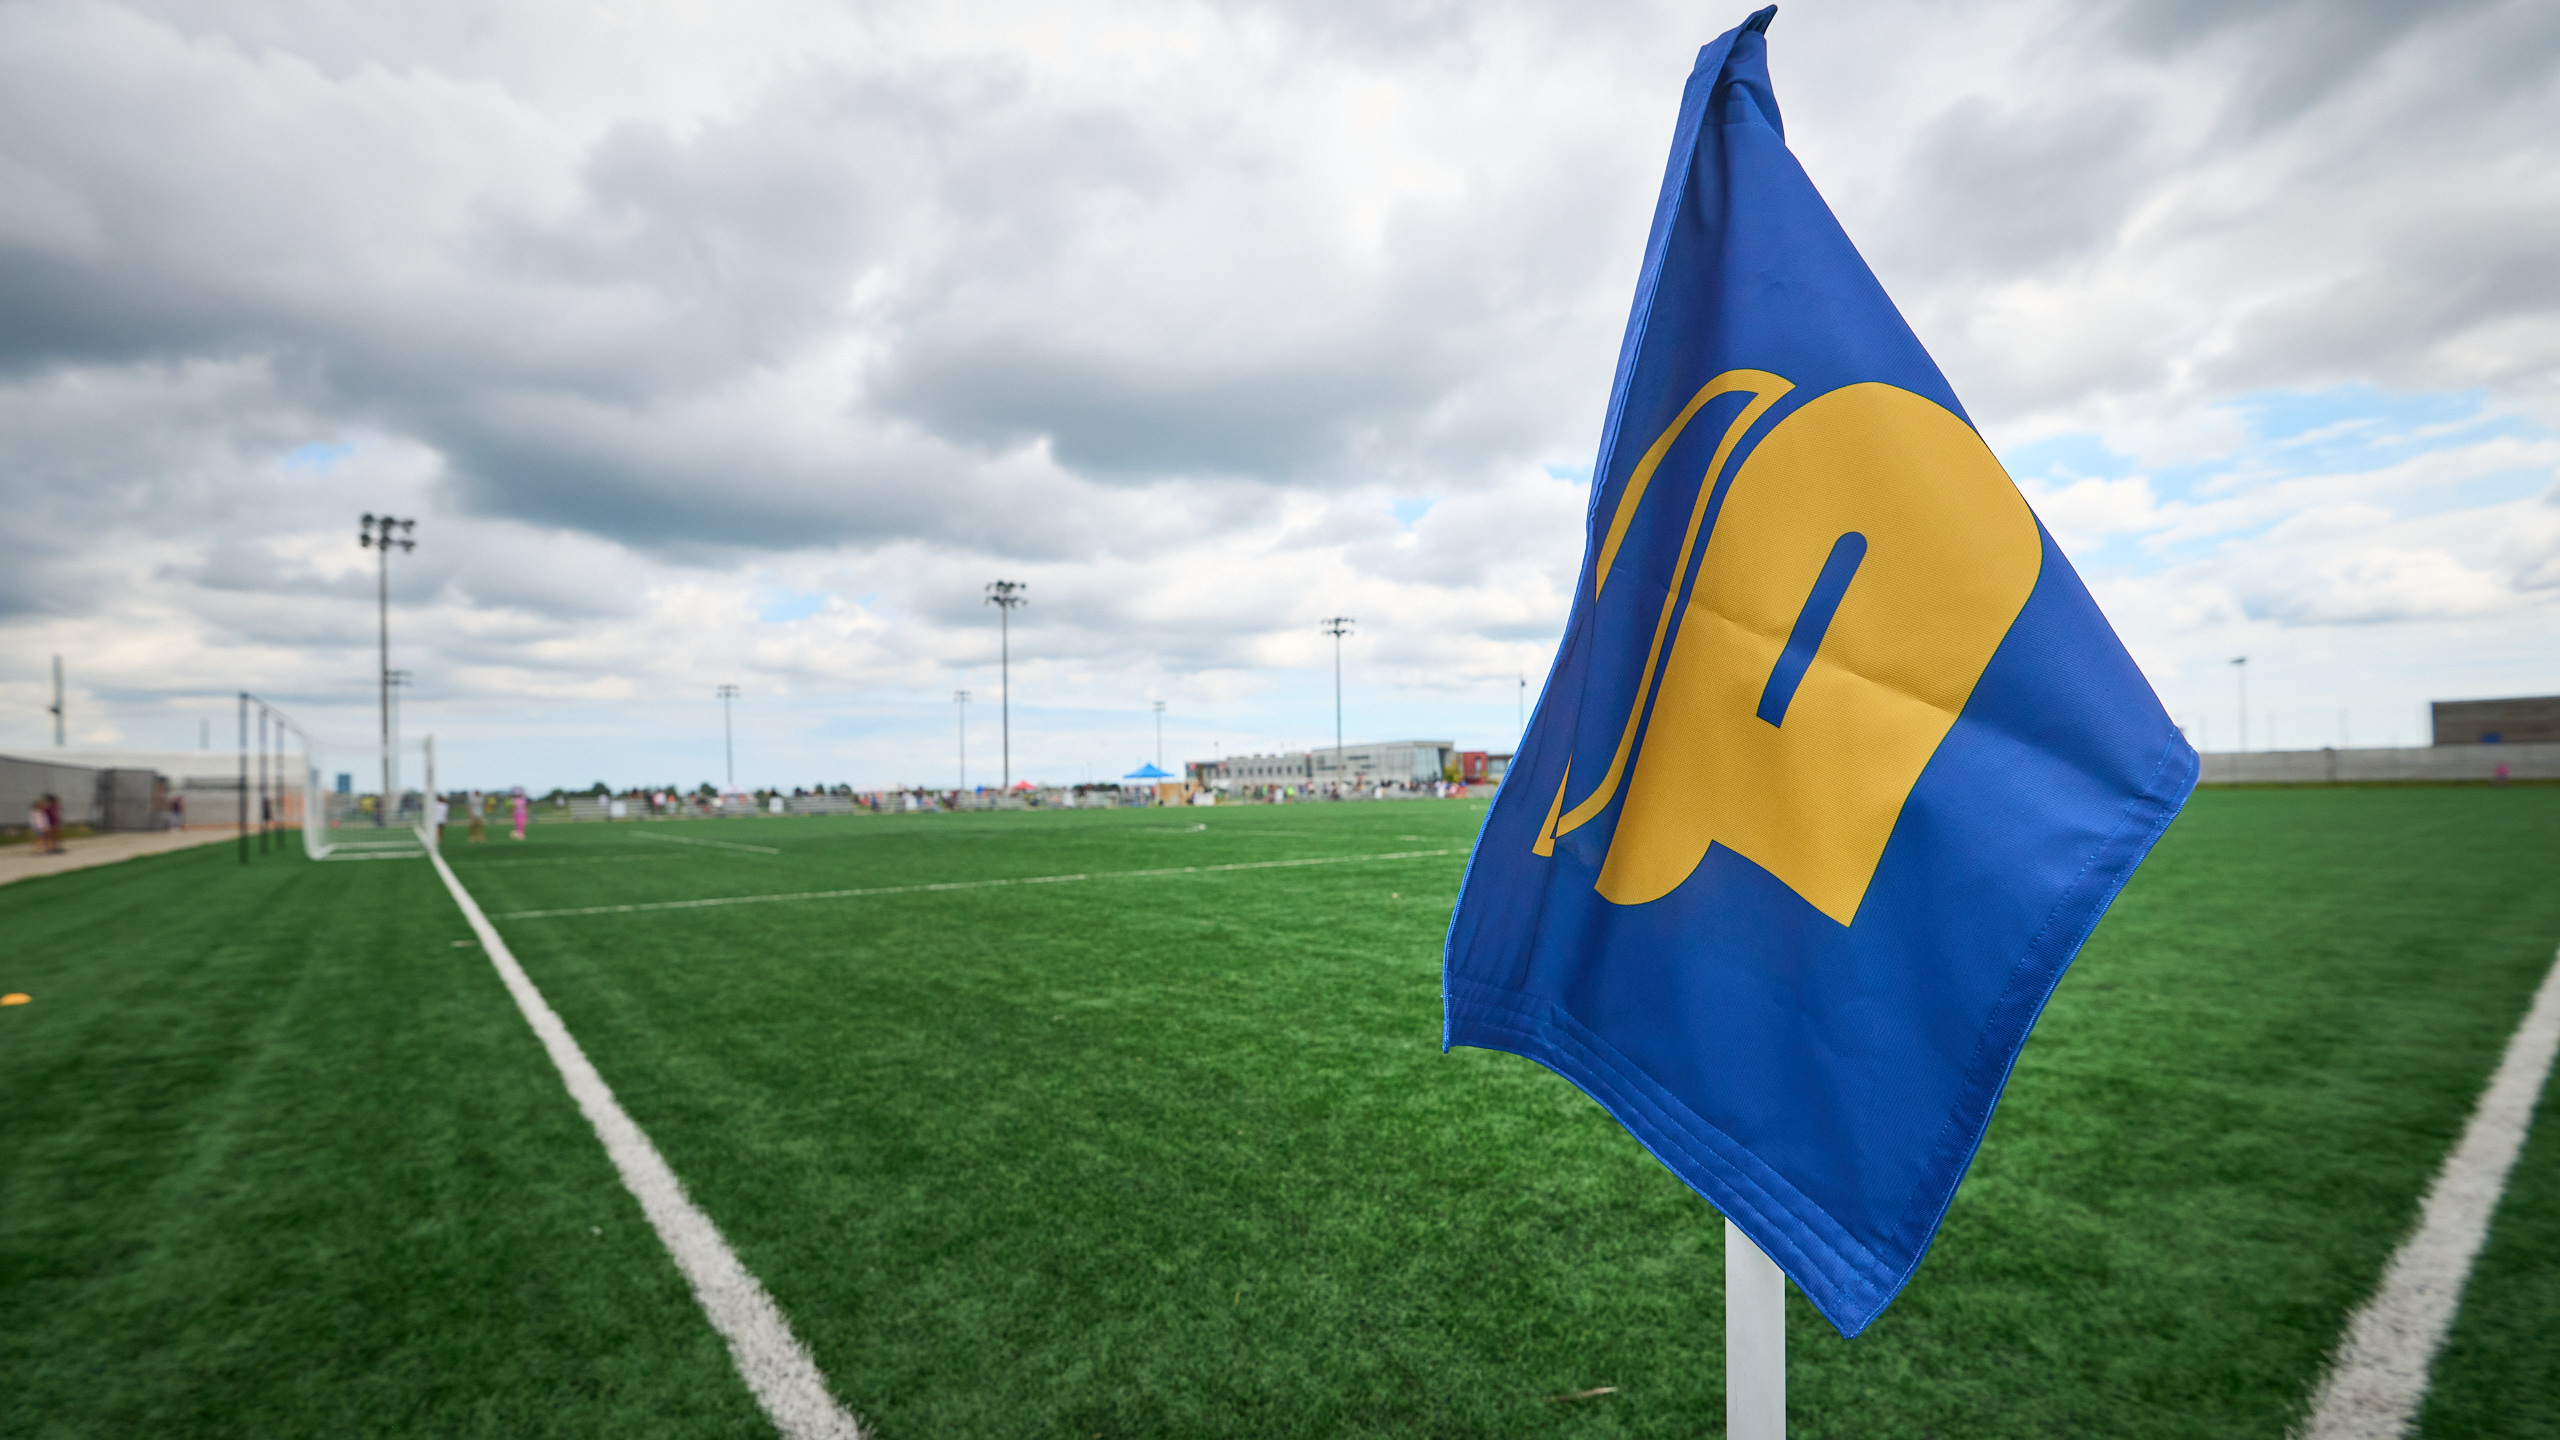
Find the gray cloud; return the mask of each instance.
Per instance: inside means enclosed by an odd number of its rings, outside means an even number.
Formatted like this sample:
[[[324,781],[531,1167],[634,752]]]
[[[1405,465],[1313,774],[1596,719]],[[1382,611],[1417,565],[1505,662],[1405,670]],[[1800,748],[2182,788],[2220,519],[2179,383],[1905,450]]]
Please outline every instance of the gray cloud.
[[[2300,0],[2240,6],[2201,0],[2130,0],[2108,17],[2107,32],[2148,56],[2171,62],[2205,51],[2219,51],[2234,71],[2233,82],[2216,99],[2233,129],[2225,134],[2248,135],[2290,122],[2343,89],[2369,83],[2373,69],[2416,30],[2460,24],[2476,12],[2494,8],[2498,0],[2457,0],[2420,7],[2379,0]]]
[[[1940,277],[2017,277],[2061,264],[2085,263],[2093,253],[2113,243],[2131,214],[2148,195],[2144,182],[2161,159],[2141,153],[2149,137],[2141,101],[2132,96],[2044,95],[2033,105],[2004,107],[1979,96],[1959,101],[1918,128],[1895,195],[1896,222],[1879,247]]]

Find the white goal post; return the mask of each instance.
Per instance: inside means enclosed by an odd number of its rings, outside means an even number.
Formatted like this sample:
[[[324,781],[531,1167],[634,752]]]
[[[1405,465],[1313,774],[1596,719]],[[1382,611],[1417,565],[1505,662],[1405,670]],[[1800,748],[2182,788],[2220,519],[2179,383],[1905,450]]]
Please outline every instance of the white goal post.
[[[386,763],[378,746],[347,747],[339,752],[348,768],[333,770],[328,749],[306,736],[306,792],[313,800],[302,807],[304,850],[314,860],[396,859],[417,857],[436,842],[437,799],[433,736],[395,742]],[[381,777],[388,775],[390,790],[384,794]]]

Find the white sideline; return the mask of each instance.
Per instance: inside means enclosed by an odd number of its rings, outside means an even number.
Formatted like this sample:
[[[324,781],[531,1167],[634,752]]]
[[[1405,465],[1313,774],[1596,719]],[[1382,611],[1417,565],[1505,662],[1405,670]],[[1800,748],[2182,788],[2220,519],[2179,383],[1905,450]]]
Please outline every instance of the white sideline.
[[[1128,878],[1145,878],[1446,856],[1464,852],[1452,849],[1431,850],[1147,869],[860,888],[509,912],[497,918],[526,919],[625,913],[752,904],[794,902]]]
[[[553,858],[498,859],[472,861],[470,869],[518,866],[541,866],[604,863],[625,863],[667,860],[677,858],[670,854],[655,852],[645,855],[629,855]]]
[[[2526,1136],[2560,1042],[2560,957],[2554,960],[2463,1133],[2423,1200],[2417,1227],[2395,1252],[2373,1297],[2351,1317],[2329,1372],[2315,1395],[2301,1440],[2398,1440],[2410,1431],[2428,1387],[2430,1365],[2451,1327],[2466,1281]]]
[[[796,1338],[774,1300],[728,1246],[711,1219],[691,1201],[678,1177],[627,1113],[438,851],[426,852],[530,1025],[536,1032],[617,1169],[691,1287],[703,1311],[727,1343],[736,1368],[777,1430],[789,1440],[866,1440],[867,1433],[856,1418],[837,1404],[808,1350]]]
[[[778,848],[681,836],[649,834],[645,831],[633,834],[633,839],[685,844],[746,852],[777,855],[782,853]]]

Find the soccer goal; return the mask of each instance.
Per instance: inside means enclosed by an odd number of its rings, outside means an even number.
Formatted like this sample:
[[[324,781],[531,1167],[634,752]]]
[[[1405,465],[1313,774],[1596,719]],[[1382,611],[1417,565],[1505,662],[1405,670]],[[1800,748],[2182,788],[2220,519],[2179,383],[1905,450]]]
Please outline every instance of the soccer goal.
[[[378,746],[327,748],[315,741],[307,744],[307,793],[317,798],[302,809],[305,851],[317,861],[417,858],[436,841],[437,802],[433,737],[397,741],[387,751]]]

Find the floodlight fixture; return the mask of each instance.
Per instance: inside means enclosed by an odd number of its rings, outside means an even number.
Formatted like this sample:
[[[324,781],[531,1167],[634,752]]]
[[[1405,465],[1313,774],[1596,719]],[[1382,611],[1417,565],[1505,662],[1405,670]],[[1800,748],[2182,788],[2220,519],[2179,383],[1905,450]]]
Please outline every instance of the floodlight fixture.
[[[1009,741],[1009,618],[1011,610],[1027,603],[1027,583],[999,579],[987,584],[984,602],[998,606],[1000,614],[1000,699],[1002,770],[1002,789],[1011,790]]]

